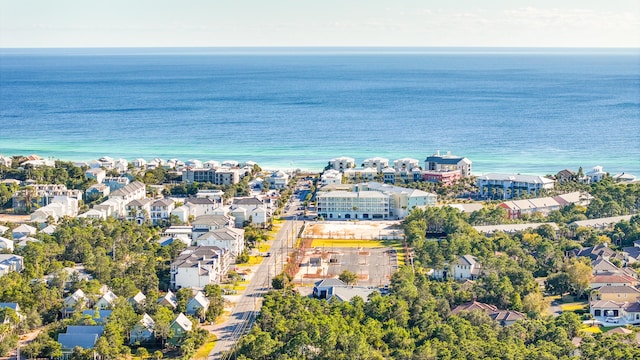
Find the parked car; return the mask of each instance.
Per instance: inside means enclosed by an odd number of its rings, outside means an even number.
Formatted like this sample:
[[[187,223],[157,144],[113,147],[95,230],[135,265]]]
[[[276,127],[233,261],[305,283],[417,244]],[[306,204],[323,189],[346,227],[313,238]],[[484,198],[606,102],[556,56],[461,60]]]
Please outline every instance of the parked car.
[[[620,319],[619,317],[607,317],[605,320],[605,322],[610,323],[619,323]]]

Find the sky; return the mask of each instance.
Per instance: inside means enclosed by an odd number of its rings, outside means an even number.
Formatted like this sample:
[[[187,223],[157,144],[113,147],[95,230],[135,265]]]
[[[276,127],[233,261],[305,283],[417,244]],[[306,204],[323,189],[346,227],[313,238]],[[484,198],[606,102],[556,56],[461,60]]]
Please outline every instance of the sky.
[[[640,48],[640,0],[356,0],[70,0],[0,0],[0,48],[98,47],[253,47],[310,46],[469,47],[625,47]]]

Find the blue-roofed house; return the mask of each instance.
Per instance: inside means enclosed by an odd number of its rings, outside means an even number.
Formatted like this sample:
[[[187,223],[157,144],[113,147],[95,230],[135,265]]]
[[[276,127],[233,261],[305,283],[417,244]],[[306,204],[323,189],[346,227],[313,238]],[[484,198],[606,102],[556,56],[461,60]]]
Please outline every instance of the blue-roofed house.
[[[65,333],[60,333],[58,336],[58,341],[61,345],[63,354],[62,359],[69,359],[75,347],[80,347],[86,349],[92,349],[100,336],[104,333],[104,326],[77,326],[68,326]]]
[[[83,318],[87,317],[94,321],[98,325],[104,325],[108,318],[111,314],[113,310],[94,310],[88,309],[90,310],[84,310],[82,313]]]

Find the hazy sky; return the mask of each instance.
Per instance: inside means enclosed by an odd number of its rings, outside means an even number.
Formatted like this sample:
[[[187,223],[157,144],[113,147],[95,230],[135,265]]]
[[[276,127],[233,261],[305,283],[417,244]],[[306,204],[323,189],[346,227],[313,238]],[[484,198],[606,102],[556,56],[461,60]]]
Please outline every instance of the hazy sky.
[[[640,47],[640,0],[420,0],[127,0],[0,0],[0,47],[81,47],[182,46],[486,46],[529,47]]]

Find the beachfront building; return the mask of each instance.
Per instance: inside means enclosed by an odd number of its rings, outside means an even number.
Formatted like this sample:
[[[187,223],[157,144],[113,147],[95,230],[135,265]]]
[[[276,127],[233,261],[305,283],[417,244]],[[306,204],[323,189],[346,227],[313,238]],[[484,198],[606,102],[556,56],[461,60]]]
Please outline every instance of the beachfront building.
[[[331,169],[323,172],[320,178],[320,186],[324,186],[332,184],[341,184],[342,182],[342,173],[337,170]]]
[[[590,183],[593,183],[601,181],[608,175],[607,172],[603,171],[603,167],[601,166],[594,166],[593,169],[585,174],[588,179]]]
[[[394,160],[393,165],[393,169],[397,172],[409,172],[415,168],[419,168],[419,160],[411,158],[404,158],[400,159]]]
[[[8,168],[10,168],[12,164],[13,159],[12,158],[7,156],[2,156],[4,155],[0,154],[0,166],[4,166]]]
[[[370,167],[363,168],[352,168],[344,170],[343,174],[345,178],[352,182],[374,181],[378,174],[376,168]]]
[[[443,171],[438,171],[427,170],[419,172],[419,177],[422,181],[434,183],[439,183],[445,186],[450,186],[458,182],[463,176],[461,170]]]
[[[484,198],[501,199],[509,199],[524,196],[536,196],[540,194],[542,190],[549,190],[554,188],[554,180],[539,176],[529,175],[492,173],[477,177],[477,185],[479,189],[479,195]]]
[[[328,169],[331,169],[336,170],[341,172],[347,169],[356,167],[355,166],[355,159],[348,157],[339,157],[329,160],[328,165]]]
[[[279,170],[272,172],[272,174],[268,177],[268,181],[271,189],[284,189],[287,185],[289,181],[289,177],[290,178],[288,174],[281,170]]]
[[[443,155],[442,156],[439,151],[437,153],[427,157],[425,160],[425,170],[433,172],[451,172],[460,171],[461,177],[467,177],[471,176],[472,166],[472,162],[468,159],[464,157],[453,155],[449,152]]]
[[[371,158],[365,159],[362,165],[363,168],[370,168],[375,169],[377,173],[380,173],[384,168],[389,167],[389,159],[384,158],[380,157],[375,157]]]
[[[318,215],[326,219],[397,219],[404,218],[410,210],[417,207],[421,208],[434,205],[436,201],[436,195],[419,190],[410,189],[373,182],[369,182],[331,191],[330,187],[323,187],[316,196],[318,203]]]

